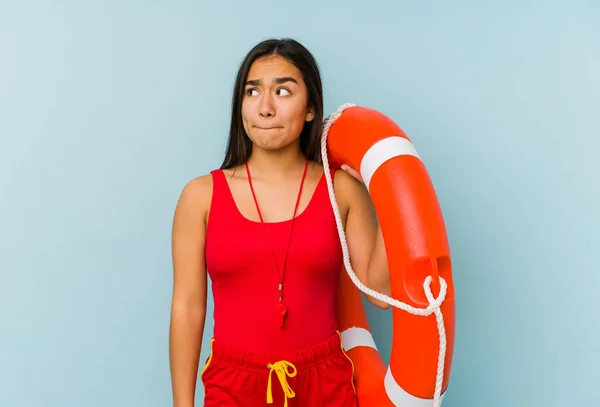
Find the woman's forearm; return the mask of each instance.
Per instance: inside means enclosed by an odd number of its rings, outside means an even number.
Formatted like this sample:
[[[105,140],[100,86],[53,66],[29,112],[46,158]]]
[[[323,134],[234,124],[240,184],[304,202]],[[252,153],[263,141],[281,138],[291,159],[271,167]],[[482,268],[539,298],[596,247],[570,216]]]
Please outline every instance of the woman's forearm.
[[[171,314],[171,321],[169,343],[170,367],[174,407],[194,407],[194,400],[198,374],[199,360],[206,312],[205,309],[192,308],[184,306],[179,307],[173,306]]]

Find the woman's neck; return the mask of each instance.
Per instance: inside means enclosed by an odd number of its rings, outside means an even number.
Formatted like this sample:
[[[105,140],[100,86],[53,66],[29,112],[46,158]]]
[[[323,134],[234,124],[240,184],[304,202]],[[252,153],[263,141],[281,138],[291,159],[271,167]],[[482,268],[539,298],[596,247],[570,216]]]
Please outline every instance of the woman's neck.
[[[301,173],[306,163],[306,158],[298,148],[292,148],[282,151],[283,150],[271,151],[254,148],[248,160],[248,164],[253,178],[272,179],[279,179],[292,177],[295,178]]]

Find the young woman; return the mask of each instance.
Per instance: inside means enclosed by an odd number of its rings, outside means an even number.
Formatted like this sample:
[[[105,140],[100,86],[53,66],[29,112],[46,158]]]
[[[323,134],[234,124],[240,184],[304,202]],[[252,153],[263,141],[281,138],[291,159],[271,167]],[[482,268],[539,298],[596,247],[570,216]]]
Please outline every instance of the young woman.
[[[335,302],[337,283],[343,264],[341,247],[321,162],[320,145],[323,118],[322,85],[318,67],[312,55],[298,41],[288,40],[266,40],[253,48],[241,64],[235,84],[227,152],[221,168],[192,180],[184,187],[175,211],[172,234],[174,278],[170,334],[170,357],[174,407],[193,407],[201,344],[204,331],[207,290],[207,271],[211,278],[214,303],[214,331],[210,354],[200,374],[205,388],[204,406],[286,406],[295,407],[356,406],[352,363],[343,350],[336,324]],[[390,285],[384,245],[369,194],[356,171],[345,166],[343,171],[331,171],[354,271],[367,286],[389,295]],[[389,306],[369,296],[368,300],[382,309]]]

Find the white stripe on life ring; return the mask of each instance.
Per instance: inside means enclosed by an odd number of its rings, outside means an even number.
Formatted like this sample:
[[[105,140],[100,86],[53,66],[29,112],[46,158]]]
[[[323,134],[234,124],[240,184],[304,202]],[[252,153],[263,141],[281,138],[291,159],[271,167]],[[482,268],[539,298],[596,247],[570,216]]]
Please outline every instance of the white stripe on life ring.
[[[365,153],[360,166],[360,173],[367,187],[369,187],[372,177],[380,166],[387,161],[395,157],[403,155],[410,155],[421,159],[411,141],[403,137],[397,136],[392,136],[379,141],[369,148],[369,150]]]
[[[348,351],[356,347],[365,346],[373,348],[377,351],[377,348],[373,338],[371,332],[363,328],[355,327],[351,327],[341,332],[341,339],[344,350]]]
[[[385,389],[389,399],[395,406],[402,407],[433,407],[433,399],[425,399],[419,398],[410,394],[400,387],[394,378],[389,367],[388,368],[384,381]],[[443,400],[445,392],[440,395],[440,405]]]

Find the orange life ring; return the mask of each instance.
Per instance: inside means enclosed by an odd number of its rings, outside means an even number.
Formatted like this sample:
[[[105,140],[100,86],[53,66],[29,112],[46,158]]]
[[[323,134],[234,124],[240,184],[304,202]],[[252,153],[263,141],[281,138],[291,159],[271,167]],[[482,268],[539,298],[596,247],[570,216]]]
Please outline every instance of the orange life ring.
[[[371,109],[345,104],[327,119],[323,133],[322,148],[326,178],[344,250],[344,269],[338,290],[337,317],[343,346],[355,366],[355,380],[359,405],[363,407],[436,407],[440,405],[448,385],[453,354],[455,329],[455,305],[450,252],[444,221],[435,190],[425,167],[411,141],[397,124],[381,113]],[[358,170],[364,180],[374,204],[385,242],[392,287],[392,298],[382,296],[362,285],[352,270],[332,186],[329,167],[339,168],[342,164],[347,164]],[[360,290],[393,305],[393,336],[390,364],[386,367],[375,345],[363,306]]]

